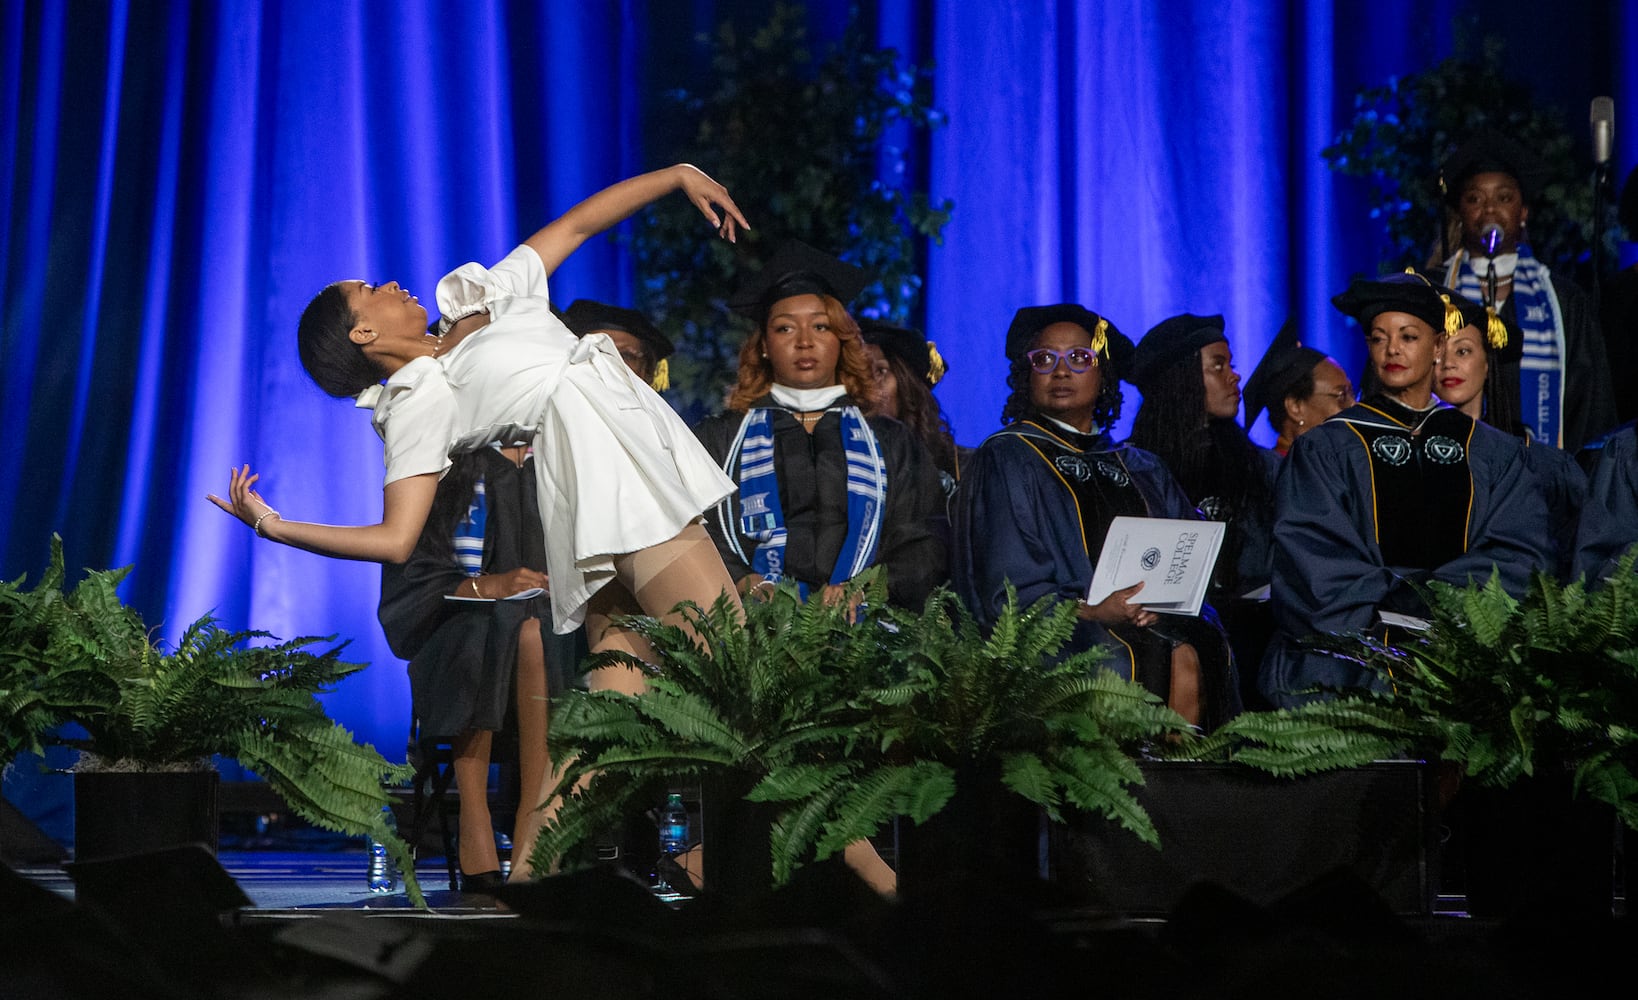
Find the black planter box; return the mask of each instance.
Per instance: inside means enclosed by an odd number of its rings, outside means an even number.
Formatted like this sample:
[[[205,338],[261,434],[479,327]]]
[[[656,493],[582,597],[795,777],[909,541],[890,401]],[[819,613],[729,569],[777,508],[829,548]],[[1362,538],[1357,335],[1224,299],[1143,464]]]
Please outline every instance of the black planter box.
[[[194,772],[130,772],[108,771],[79,772],[74,775],[75,821],[75,860],[88,861],[151,852],[186,844],[201,844],[214,856],[219,842],[218,794],[219,774],[215,770]]]
[[[1236,765],[1183,762],[1141,762],[1147,785],[1135,793],[1158,829],[1162,848],[1157,850],[1102,816],[1079,816],[1050,830],[1050,858],[1054,879],[1092,906],[1135,915],[1169,913],[1192,885],[1209,882],[1265,906],[1342,869],[1350,872],[1397,914],[1430,913],[1437,890],[1434,782],[1431,769],[1421,761],[1393,761],[1292,779],[1280,779]]]

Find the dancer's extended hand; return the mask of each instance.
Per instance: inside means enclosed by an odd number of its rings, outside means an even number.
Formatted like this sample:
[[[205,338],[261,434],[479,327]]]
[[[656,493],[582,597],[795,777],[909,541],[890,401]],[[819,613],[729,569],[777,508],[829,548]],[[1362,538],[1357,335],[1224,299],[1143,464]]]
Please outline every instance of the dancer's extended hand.
[[[228,499],[224,499],[213,494],[206,497],[217,506],[255,529],[261,521],[262,530],[265,534],[267,520],[278,520],[278,514],[253,487],[259,479],[259,474],[253,474],[247,464],[231,471]]]
[[[737,226],[747,230],[751,228],[724,186],[690,164],[680,164],[680,188],[688,198],[716,228],[720,237],[731,242],[737,242]],[[723,211],[720,216],[713,206],[720,206]]]

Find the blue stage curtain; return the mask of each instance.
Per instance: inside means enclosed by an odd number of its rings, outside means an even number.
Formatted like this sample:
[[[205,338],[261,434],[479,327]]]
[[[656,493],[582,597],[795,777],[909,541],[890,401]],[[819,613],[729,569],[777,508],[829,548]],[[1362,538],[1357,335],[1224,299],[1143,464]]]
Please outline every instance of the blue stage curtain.
[[[125,596],[169,637],[200,613],[283,636],[336,634],[373,667],[330,698],[334,714],[395,757],[408,719],[408,688],[373,619],[379,571],[261,542],[202,499],[226,488],[229,467],[250,461],[269,500],[295,517],[346,524],[379,514],[381,449],[364,415],[321,394],[298,368],[294,321],[312,293],[335,278],[397,279],[426,299],[443,271],[468,259],[491,261],[588,192],[649,165],[640,116],[655,98],[647,81],[701,66],[690,36],[739,11],[755,25],[768,3],[539,0],[286,0],[0,0],[0,316],[0,574],[39,573],[52,531],[64,535],[71,567],[135,565]],[[1131,337],[1177,311],[1222,312],[1243,375],[1287,316],[1296,317],[1307,338],[1355,367],[1363,351],[1327,301],[1356,272],[1373,271],[1381,241],[1365,214],[1361,182],[1332,177],[1318,155],[1350,115],[1355,91],[1451,54],[1455,19],[1482,10],[1469,1],[1304,4],[1274,0],[1037,0],[1008,4],[878,0],[862,8],[881,42],[934,62],[934,102],[950,119],[918,151],[932,193],[955,200],[954,222],[928,254],[925,325],[953,370],[939,394],[965,444],[995,428],[1003,394],[1000,342],[1017,306],[1075,299],[1109,315]],[[1540,5],[1498,0],[1481,11],[1505,32],[1527,82],[1616,95],[1621,175],[1637,151],[1638,18],[1612,4],[1539,18]],[[596,239],[554,276],[554,296],[630,300],[631,268],[617,239]],[[836,37],[846,4],[814,2],[815,38]]]

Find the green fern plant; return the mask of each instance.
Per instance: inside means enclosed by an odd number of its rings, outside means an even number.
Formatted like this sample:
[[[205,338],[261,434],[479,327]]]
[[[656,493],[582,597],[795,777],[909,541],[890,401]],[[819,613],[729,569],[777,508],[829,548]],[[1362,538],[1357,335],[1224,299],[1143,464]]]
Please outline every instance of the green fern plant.
[[[340,660],[341,645],[317,652],[308,647],[331,641],[307,636],[266,646],[267,632],[225,630],[209,615],[191,623],[171,653],[154,646],[138,613],[120,601],[115,590],[129,569],[93,571],[66,594],[61,539],[53,536],[50,566],[34,589],[24,589],[25,579],[0,583],[0,767],[24,750],[39,752],[48,733],[65,722],[79,723],[88,736],[69,742],[82,751],[82,766],[127,770],[194,768],[215,754],[234,758],[264,777],[298,815],[318,827],[351,835],[368,835],[385,844],[404,872],[410,898],[422,903],[409,848],[385,823],[385,783],[408,780],[409,768],[391,763],[327,716],[318,696],[364,666]]]
[[[1295,715],[1315,720],[1334,715],[1341,728],[1368,735],[1382,754],[1415,749],[1459,764],[1468,778],[1485,786],[1504,787],[1525,776],[1551,770],[1572,775],[1574,793],[1611,805],[1627,827],[1638,826],[1638,549],[1619,561],[1616,572],[1597,590],[1588,591],[1580,581],[1567,585],[1539,573],[1522,599],[1509,596],[1494,576],[1485,584],[1460,587],[1434,582],[1424,591],[1430,608],[1428,629],[1413,640],[1390,645],[1372,637],[1330,637],[1317,643],[1329,652],[1361,661],[1387,680],[1390,690],[1305,707]],[[1242,719],[1216,736],[1233,738],[1235,725],[1264,726],[1263,720]]]
[[[885,606],[885,586],[872,572],[851,590],[865,610],[854,616],[847,603],[802,602],[790,587],[745,608],[744,620],[724,601],[707,611],[688,605],[680,607],[693,632],[646,617],[628,621],[656,650],[657,668],[617,653],[592,659],[592,665],[622,663],[647,671],[650,688],[639,697],[573,691],[556,707],[550,739],[568,761],[555,794],[563,801],[538,841],[532,863],[537,872],[645,803],[657,781],[733,774],[749,780],[747,799],[775,807],[770,839],[773,884],[781,884],[806,861],[827,859],[899,815],[921,824],[951,800],[959,775],[998,773],[1005,787],[1058,817],[1069,807],[1104,814],[1152,844],[1158,835],[1129,789],[1143,781],[1130,753],[1147,744],[1181,737],[1188,725],[1145,690],[1099,668],[1097,653],[1057,659],[1074,626],[1074,605],[1044,601],[1022,610],[1012,597],[988,637],[952,594],[936,592],[919,613]]]

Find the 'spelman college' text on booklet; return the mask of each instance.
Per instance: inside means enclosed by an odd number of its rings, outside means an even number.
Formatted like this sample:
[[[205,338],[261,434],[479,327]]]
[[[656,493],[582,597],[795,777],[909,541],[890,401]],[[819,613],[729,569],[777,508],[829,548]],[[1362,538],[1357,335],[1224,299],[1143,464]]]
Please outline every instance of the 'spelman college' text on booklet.
[[[1144,585],[1133,601],[1154,612],[1193,615],[1200,611],[1226,529],[1224,522],[1119,516],[1112,521],[1099,556],[1087,596],[1088,603],[1097,604],[1113,592],[1143,581]]]

